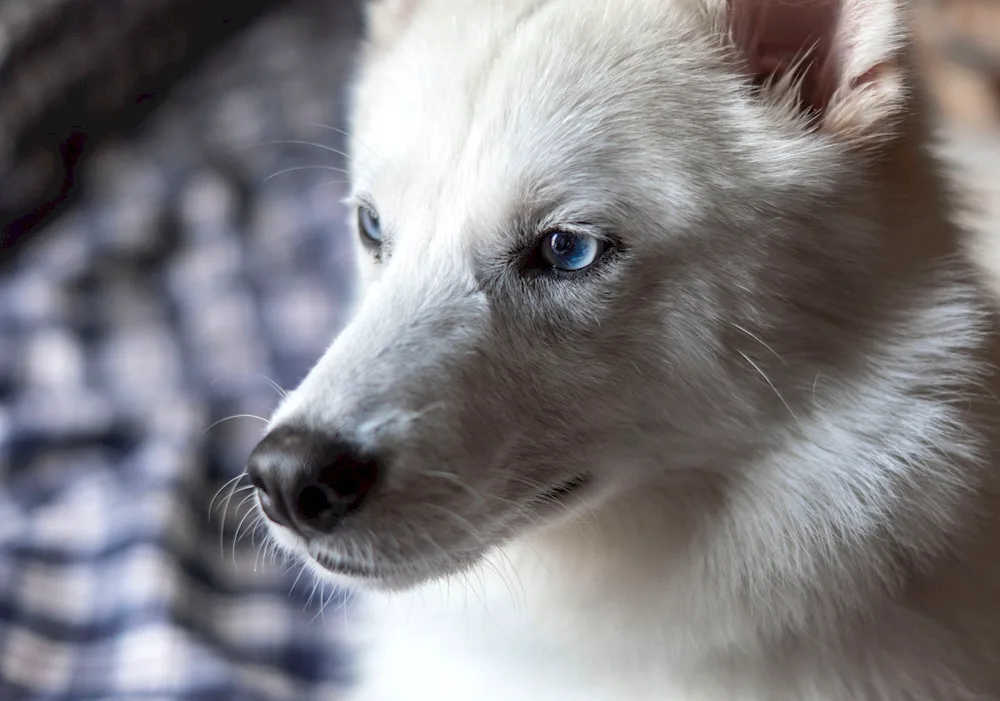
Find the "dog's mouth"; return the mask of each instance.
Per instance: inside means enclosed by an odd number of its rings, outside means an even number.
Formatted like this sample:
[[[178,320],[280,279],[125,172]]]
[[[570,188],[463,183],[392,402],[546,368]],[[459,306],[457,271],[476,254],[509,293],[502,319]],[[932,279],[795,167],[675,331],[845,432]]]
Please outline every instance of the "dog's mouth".
[[[375,586],[380,582],[397,579],[400,573],[395,566],[402,563],[394,563],[387,569],[371,563],[360,562],[355,559],[334,554],[316,544],[310,544],[308,548],[309,555],[321,567],[332,574],[354,580]],[[590,484],[591,476],[587,473],[583,473],[537,495],[532,500],[540,506],[562,504],[568,497],[576,495]],[[460,561],[456,559],[448,564],[452,567]]]
[[[374,567],[360,564],[349,560],[334,557],[324,552],[314,551],[310,553],[315,562],[328,571],[334,574],[344,576],[360,579],[378,579],[382,574]]]

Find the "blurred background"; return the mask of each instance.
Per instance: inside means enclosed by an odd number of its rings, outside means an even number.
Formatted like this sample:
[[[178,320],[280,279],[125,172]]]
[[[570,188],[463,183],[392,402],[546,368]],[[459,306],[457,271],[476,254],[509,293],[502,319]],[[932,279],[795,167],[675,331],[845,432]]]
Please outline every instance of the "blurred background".
[[[295,386],[344,322],[352,281],[351,248],[345,229],[342,125],[345,91],[360,28],[361,0],[0,0],[0,701],[47,699],[180,699],[304,701],[336,698],[349,679],[350,622],[342,593],[315,588],[313,579],[260,553],[261,536],[238,482],[219,490],[239,474],[282,390]],[[970,207],[967,218],[989,247],[1000,237],[1000,0],[916,0],[918,12],[919,60],[942,122],[943,146]]]

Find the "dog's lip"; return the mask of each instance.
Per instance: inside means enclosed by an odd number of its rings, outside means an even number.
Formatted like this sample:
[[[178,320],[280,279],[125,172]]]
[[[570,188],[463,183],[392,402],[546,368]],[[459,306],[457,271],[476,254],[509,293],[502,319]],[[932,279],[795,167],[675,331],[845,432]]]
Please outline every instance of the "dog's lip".
[[[542,493],[541,498],[547,500],[561,500],[588,484],[591,476],[587,473],[582,473],[554,488]]]

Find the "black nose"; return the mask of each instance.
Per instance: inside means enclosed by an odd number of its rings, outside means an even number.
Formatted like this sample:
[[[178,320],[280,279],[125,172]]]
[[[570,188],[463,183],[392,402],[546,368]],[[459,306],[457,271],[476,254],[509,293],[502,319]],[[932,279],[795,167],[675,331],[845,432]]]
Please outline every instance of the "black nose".
[[[270,432],[253,450],[248,460],[248,472],[257,491],[264,513],[273,521],[296,531],[305,537],[328,532],[335,528],[345,516],[359,508],[378,479],[378,463],[370,456],[364,455],[355,446],[316,431],[289,427],[279,427]]]

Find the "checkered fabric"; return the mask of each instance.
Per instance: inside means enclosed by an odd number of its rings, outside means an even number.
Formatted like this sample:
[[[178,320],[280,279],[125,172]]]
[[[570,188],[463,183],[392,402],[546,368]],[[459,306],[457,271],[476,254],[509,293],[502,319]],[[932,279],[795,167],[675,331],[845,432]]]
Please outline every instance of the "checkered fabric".
[[[345,193],[335,152],[276,140],[314,142],[336,150],[343,146],[339,132],[314,125],[340,123],[343,83],[355,46],[357,3],[312,2],[290,5],[215,58],[181,88],[141,132],[96,154],[85,175],[85,195],[72,210],[24,247],[0,276],[0,701],[133,700],[305,701],[338,698],[351,673],[342,593],[316,589],[312,578],[259,555],[260,535],[242,490],[211,503],[217,490],[240,472],[264,425],[258,419],[231,415],[267,416],[280,398],[272,384],[295,386],[343,323],[352,267],[342,199]]]

